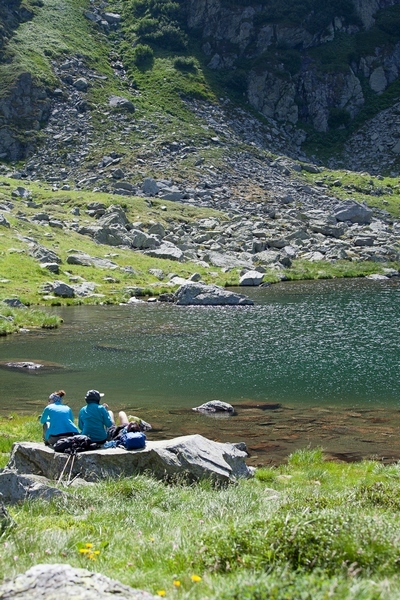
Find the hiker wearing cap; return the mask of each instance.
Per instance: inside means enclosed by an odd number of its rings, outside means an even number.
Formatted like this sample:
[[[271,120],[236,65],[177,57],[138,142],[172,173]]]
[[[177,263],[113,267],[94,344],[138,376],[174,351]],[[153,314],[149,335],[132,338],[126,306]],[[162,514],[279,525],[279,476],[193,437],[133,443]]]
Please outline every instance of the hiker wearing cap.
[[[70,407],[62,403],[62,399],[65,395],[65,391],[62,390],[52,393],[49,397],[47,406],[44,410],[40,418],[40,422],[43,426],[44,434],[44,440],[46,445],[53,445],[59,438],[73,436],[80,433],[74,422],[74,419],[72,411]]]
[[[85,396],[86,404],[79,412],[78,425],[81,430],[82,434],[87,436],[95,443],[102,444],[106,442],[108,438],[108,429],[114,425],[112,412],[107,410],[107,405],[100,405],[100,399],[105,394],[102,394],[96,390],[89,390]]]

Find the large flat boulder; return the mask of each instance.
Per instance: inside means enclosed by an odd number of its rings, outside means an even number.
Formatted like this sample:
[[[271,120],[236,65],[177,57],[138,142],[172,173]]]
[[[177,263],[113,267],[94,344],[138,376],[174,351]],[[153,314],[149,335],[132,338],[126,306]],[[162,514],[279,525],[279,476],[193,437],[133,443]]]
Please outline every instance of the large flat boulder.
[[[242,294],[235,293],[215,285],[208,285],[197,282],[193,282],[182,285],[175,293],[176,305],[254,305],[254,301]]]
[[[239,478],[246,478],[252,476],[252,469],[247,466],[245,462],[247,455],[245,444],[218,443],[199,435],[188,435],[168,440],[147,442],[144,449],[129,451],[122,448],[110,448],[76,454],[71,468],[72,459],[68,455],[54,452],[51,448],[40,443],[23,442],[14,444],[7,468],[14,470],[21,474],[33,474],[56,480],[60,477],[67,460],[70,461],[66,470],[72,478],[78,475],[87,481],[97,481],[103,478],[115,478],[147,472],[160,479],[182,476],[192,480],[207,478],[221,483],[235,481]]]
[[[98,573],[80,568],[75,568],[67,564],[37,564],[24,573],[18,574],[13,580],[8,580],[0,586],[0,600],[62,600],[67,598],[71,600],[75,599],[94,600],[109,600],[117,598],[121,600],[154,600],[159,597],[144,591],[127,586]]]

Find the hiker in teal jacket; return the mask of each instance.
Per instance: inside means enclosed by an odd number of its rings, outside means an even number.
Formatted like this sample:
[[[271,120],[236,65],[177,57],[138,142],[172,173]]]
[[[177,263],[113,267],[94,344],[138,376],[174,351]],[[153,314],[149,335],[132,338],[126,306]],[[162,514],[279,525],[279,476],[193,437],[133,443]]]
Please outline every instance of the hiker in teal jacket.
[[[108,438],[108,429],[115,424],[114,423],[112,412],[107,410],[106,405],[100,405],[101,394],[96,390],[89,390],[87,393],[85,398],[87,405],[82,408],[79,413],[78,424],[82,434],[88,436],[94,442],[101,444],[105,443]]]
[[[62,399],[65,394],[64,390],[52,393],[49,397],[48,404],[44,410],[40,418],[40,422],[44,427],[44,440],[46,445],[52,445],[59,439],[63,437],[69,437],[80,433],[74,422],[74,419],[72,411],[70,407],[62,403]]]

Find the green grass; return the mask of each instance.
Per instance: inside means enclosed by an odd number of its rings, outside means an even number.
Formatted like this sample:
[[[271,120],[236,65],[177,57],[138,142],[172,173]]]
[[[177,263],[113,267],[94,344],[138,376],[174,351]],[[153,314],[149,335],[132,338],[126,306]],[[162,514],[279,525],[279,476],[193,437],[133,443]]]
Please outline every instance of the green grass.
[[[87,0],[43,0],[43,6],[35,9],[34,18],[20,25],[12,37],[7,48],[7,55],[12,58],[10,64],[0,64],[0,79],[4,82],[11,82],[21,73],[27,71],[31,73],[36,81],[52,86],[56,84],[56,79],[52,70],[51,59],[78,53],[85,57],[92,64],[109,74],[112,72],[106,62],[107,50],[105,37],[98,32],[94,35],[93,24],[83,17],[83,12],[88,8]],[[2,84],[1,93],[6,93],[9,86]]]
[[[302,171],[302,177],[309,182],[313,184],[318,183],[326,186],[339,198],[344,200],[350,198],[359,202],[364,202],[371,207],[375,207],[379,209],[384,210],[396,218],[400,216],[400,189],[398,177],[393,177],[373,176],[368,173],[358,173],[350,171],[344,171],[323,169],[319,174],[312,174]]]
[[[354,262],[341,260],[331,263],[324,261],[309,262],[304,260],[295,260],[290,268],[285,270],[285,275],[289,281],[298,280],[310,280],[323,279],[344,278],[363,277],[373,274],[384,274],[384,269],[389,267],[398,270],[400,269],[400,263],[377,263],[372,261]],[[266,281],[269,280],[267,275]]]
[[[245,600],[324,599],[387,599],[399,596],[400,469],[398,464],[387,466],[370,461],[352,464],[325,462],[322,450],[294,452],[283,466],[258,470],[254,479],[224,488],[214,488],[207,482],[189,485],[177,482],[172,486],[145,476],[130,477],[66,491],[66,498],[48,503],[28,501],[8,508],[17,526],[2,533],[1,548],[4,575],[10,577],[38,563],[65,563],[99,572],[129,585],[171,598],[198,599],[212,598]],[[38,439],[41,427],[36,420],[17,416],[0,419],[0,429],[13,439]],[[88,553],[79,552],[87,547]]]
[[[33,328],[53,329],[58,327],[63,320],[54,315],[48,315],[41,311],[27,308],[11,308],[4,304],[0,304],[0,336],[4,336],[11,333],[18,331],[19,329],[28,327]]]

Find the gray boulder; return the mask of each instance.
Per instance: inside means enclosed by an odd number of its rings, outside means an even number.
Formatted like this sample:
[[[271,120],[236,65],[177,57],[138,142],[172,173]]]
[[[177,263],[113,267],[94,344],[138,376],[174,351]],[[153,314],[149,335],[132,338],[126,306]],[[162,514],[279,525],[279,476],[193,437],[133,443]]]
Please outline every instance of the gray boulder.
[[[99,224],[104,227],[109,227],[113,225],[119,225],[125,227],[129,222],[124,210],[120,205],[112,205],[106,209],[105,213],[101,216],[99,220]]]
[[[59,268],[59,264],[51,262],[49,263],[41,263],[40,266],[43,269],[45,269],[54,274],[59,274],[60,269]]]
[[[160,189],[156,181],[152,178],[146,178],[143,183],[142,189],[144,194],[148,195],[149,196],[154,196],[158,194],[160,190]]]
[[[367,279],[374,281],[385,281],[389,280],[389,277],[386,275],[376,273],[376,274],[367,275],[366,278]]]
[[[0,226],[7,227],[5,228],[10,228],[10,224],[3,214],[0,213]]]
[[[213,413],[224,412],[233,414],[235,411],[232,405],[218,400],[214,400],[205,403],[199,406],[191,409],[196,412],[209,413]]]
[[[152,257],[167,259],[179,261],[183,258],[183,252],[176,246],[170,242],[163,242],[159,247],[145,251],[145,254]]]
[[[36,214],[32,217],[32,221],[45,222],[47,222],[46,223],[50,221],[50,217],[48,213],[41,212]]]
[[[121,15],[117,13],[105,12],[103,16],[104,20],[111,25],[116,25],[120,23],[121,19]]]
[[[150,249],[159,247],[160,243],[158,239],[153,236],[146,233],[140,230],[133,229],[130,232],[132,248],[143,249]]]
[[[75,284],[72,286],[76,297],[86,297],[93,296],[97,286],[99,285],[93,282],[80,282],[82,283]]]
[[[211,251],[203,254],[203,260],[214,266],[228,269],[242,267],[246,267],[250,269],[252,265],[251,260],[245,253],[241,253],[245,256],[239,256],[238,254],[231,252],[226,252],[222,253],[215,251]]]
[[[38,244],[33,243],[30,248],[29,253],[30,255],[41,263],[55,263],[60,264],[62,261],[60,257],[53,251],[45,247]]]
[[[108,245],[113,246],[131,246],[131,239],[129,234],[127,230],[123,227],[119,225],[113,225],[109,227],[96,227],[93,238],[99,243]]]
[[[21,186],[19,186],[13,190],[11,195],[15,198],[28,199],[32,196],[31,191]]]
[[[51,290],[54,295],[57,296],[65,298],[73,298],[75,295],[75,291],[73,287],[64,282],[59,280],[55,280],[54,282],[50,283],[52,290]]]
[[[144,449],[129,451],[122,448],[111,448],[77,454],[71,472],[71,479],[80,472],[80,477],[88,481],[95,481],[105,478],[117,478],[146,472],[161,480],[167,477],[185,476],[192,480],[207,478],[221,482],[235,481],[239,478],[252,476],[252,471],[245,463],[247,452],[244,444],[235,444],[214,442],[200,435],[189,435],[170,440],[156,441],[148,441]],[[17,470],[21,474],[35,474],[44,476],[50,479],[58,479],[68,459],[68,455],[55,452],[44,444],[23,442],[14,444],[7,469]]]
[[[118,267],[116,263],[110,260],[103,258],[97,257],[93,257],[84,253],[79,254],[73,254],[69,255],[66,261],[68,264],[72,264],[84,266],[93,266],[97,268],[110,269],[114,269]]]
[[[122,110],[130,112],[134,112],[135,110],[134,104],[129,100],[126,98],[118,96],[111,96],[109,99],[109,107],[115,110]]]
[[[178,305],[254,305],[253,301],[242,294],[231,292],[215,285],[208,285],[197,282],[183,284],[175,293],[176,303]]]
[[[0,600],[62,600],[68,598],[72,600],[112,600],[116,598],[120,600],[154,600],[159,597],[144,591],[132,588],[98,573],[80,568],[74,568],[67,564],[39,564],[32,567],[24,573],[18,574],[13,580],[8,580],[0,586]]]
[[[88,81],[84,78],[79,78],[73,82],[73,86],[79,91],[86,92],[89,86]]]
[[[249,271],[240,277],[239,284],[241,286],[256,286],[260,285],[264,277],[264,273],[262,273],[252,270],[254,271]]]
[[[10,504],[22,502],[25,500],[41,499],[50,500],[56,497],[66,496],[62,491],[54,487],[54,481],[53,484],[45,477],[31,474],[20,474],[13,470],[4,469],[0,474],[0,492],[2,495],[2,499],[5,503]]]
[[[328,218],[327,220],[317,220],[310,223],[310,228],[313,232],[317,233],[321,233],[325,236],[333,237],[337,238],[341,237],[345,233],[346,227],[343,223],[336,224],[331,222]]]
[[[354,223],[364,224],[368,224],[371,222],[373,213],[369,207],[365,205],[351,200],[349,200],[342,203],[334,212],[334,217],[339,221],[350,221]]]
[[[273,250],[265,250],[255,254],[253,259],[255,263],[258,263],[268,265],[275,264],[280,262],[281,254],[280,252]]]
[[[15,298],[7,298],[2,300],[3,303],[13,308],[26,308],[26,305],[19,300],[21,299]]]
[[[151,235],[157,235],[161,237],[164,237],[166,232],[164,226],[160,223],[154,223],[149,227],[148,232]]]
[[[175,186],[171,186],[173,187],[164,187],[161,191],[161,198],[166,200],[173,201],[181,201],[184,195],[182,191],[178,188]]]

